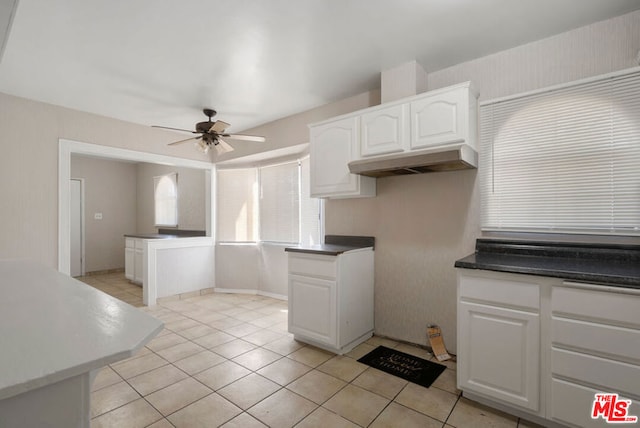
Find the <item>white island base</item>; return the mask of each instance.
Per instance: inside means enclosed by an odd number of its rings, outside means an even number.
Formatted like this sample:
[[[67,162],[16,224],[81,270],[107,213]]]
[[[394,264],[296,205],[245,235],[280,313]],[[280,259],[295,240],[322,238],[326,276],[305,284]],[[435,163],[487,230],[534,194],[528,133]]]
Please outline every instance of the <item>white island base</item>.
[[[0,401],[0,426],[5,427],[89,427],[90,421],[90,397],[91,385],[94,377],[90,371],[82,374],[11,397]]]
[[[44,427],[51,428],[90,427],[90,394],[92,381],[100,368],[131,356],[163,328],[162,322],[123,302],[54,270],[29,261],[7,260],[0,262],[0,384],[0,428]]]

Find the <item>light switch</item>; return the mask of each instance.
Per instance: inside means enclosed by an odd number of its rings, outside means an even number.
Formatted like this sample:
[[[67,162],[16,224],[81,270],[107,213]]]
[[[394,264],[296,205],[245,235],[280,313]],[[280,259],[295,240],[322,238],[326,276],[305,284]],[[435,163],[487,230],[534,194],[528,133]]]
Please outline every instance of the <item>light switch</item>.
[[[94,213],[94,219],[97,220],[102,220],[103,218],[103,214],[101,213]]]

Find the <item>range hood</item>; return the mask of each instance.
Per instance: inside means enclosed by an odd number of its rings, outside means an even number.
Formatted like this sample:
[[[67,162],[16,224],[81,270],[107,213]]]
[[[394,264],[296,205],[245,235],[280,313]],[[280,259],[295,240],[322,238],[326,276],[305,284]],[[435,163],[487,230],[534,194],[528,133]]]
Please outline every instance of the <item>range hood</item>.
[[[380,177],[457,170],[477,168],[478,155],[471,147],[465,144],[450,145],[424,150],[419,150],[379,156],[353,161],[348,164],[351,173],[373,177]]]

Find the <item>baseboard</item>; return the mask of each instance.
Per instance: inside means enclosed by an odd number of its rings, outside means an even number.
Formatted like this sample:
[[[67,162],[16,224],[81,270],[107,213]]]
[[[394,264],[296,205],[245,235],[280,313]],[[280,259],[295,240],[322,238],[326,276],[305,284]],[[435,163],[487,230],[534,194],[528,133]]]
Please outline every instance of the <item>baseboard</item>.
[[[204,288],[206,289],[197,290],[170,296],[160,297],[155,300],[159,303],[180,300],[210,294],[214,293],[214,288]]]
[[[113,269],[99,270],[97,271],[85,272],[84,276],[91,276],[108,274],[117,273],[124,273],[124,268],[117,268]]]
[[[213,290],[218,293],[240,294],[261,295],[259,296],[269,297],[274,299],[287,301],[289,296],[253,289],[237,289],[219,288],[217,287]]]

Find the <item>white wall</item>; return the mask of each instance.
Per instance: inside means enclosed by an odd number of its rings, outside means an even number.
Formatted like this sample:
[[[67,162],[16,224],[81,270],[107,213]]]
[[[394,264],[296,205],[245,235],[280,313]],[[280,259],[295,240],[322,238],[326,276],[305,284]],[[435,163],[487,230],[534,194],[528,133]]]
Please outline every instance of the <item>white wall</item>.
[[[71,178],[84,178],[85,214],[85,272],[92,272],[113,269],[124,268],[124,234],[135,232],[136,226],[136,164],[110,160],[77,156],[71,156]],[[102,213],[102,220],[94,219],[94,213]]]
[[[258,290],[260,278],[260,251],[257,245],[222,245],[218,244],[215,251],[216,281],[215,279],[216,288],[227,290]]]
[[[286,245],[270,244],[242,245],[218,245],[216,247],[216,288],[228,291],[236,290],[241,292],[256,293],[279,298],[286,298],[288,285],[287,278],[287,255],[285,251]]]
[[[205,174],[204,170],[145,163],[140,163],[137,167],[137,192],[138,196],[137,205],[137,233],[157,233],[154,215],[154,182],[153,177],[172,173],[178,173],[178,229],[189,230],[205,230],[206,226],[205,221]]]
[[[288,245],[270,244],[266,243],[260,245],[261,249],[259,256],[260,257],[259,264],[259,289],[261,293],[276,296],[288,296],[288,261],[287,254],[284,250]]]
[[[35,260],[53,268],[57,268],[58,232],[58,143],[60,138],[77,141],[204,161],[211,159],[190,147],[167,147],[168,143],[180,138],[178,134],[152,128],[0,93],[0,148],[2,152],[0,159],[0,193],[4,201],[0,205],[0,258],[26,258]],[[33,118],[37,118],[37,126],[34,126]]]

